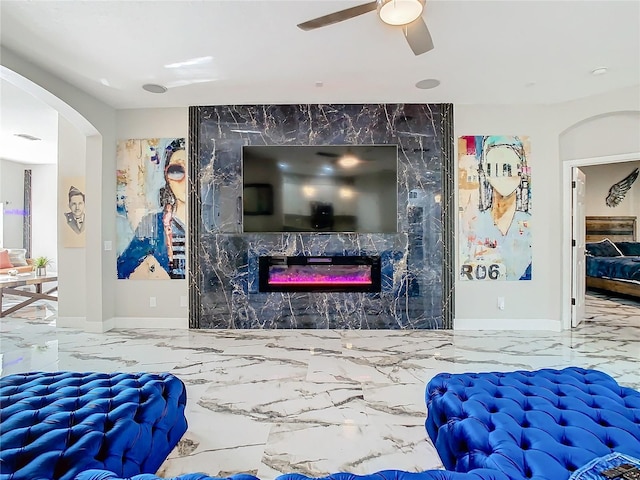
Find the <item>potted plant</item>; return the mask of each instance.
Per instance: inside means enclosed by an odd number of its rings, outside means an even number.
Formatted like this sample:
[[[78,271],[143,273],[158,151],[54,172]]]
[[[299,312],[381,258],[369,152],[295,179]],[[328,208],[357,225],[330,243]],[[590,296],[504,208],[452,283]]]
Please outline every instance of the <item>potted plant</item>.
[[[36,272],[36,276],[46,276],[46,267],[52,264],[52,259],[45,256],[42,256],[34,258],[33,263]]]

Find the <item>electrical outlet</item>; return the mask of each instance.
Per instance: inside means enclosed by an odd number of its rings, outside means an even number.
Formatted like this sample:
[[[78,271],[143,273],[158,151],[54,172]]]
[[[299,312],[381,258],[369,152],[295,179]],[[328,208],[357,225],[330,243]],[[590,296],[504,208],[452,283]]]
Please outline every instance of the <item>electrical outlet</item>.
[[[150,297],[149,298],[149,306],[152,307],[156,307],[157,305],[156,301],[156,297],[152,296]]]
[[[104,241],[104,249],[105,251],[109,251],[112,250],[112,241]]]
[[[498,297],[497,300],[497,308],[500,310],[504,310],[505,308],[505,298],[503,297]]]
[[[188,298],[185,294],[185,296],[180,296],[180,307],[187,307],[188,305]]]

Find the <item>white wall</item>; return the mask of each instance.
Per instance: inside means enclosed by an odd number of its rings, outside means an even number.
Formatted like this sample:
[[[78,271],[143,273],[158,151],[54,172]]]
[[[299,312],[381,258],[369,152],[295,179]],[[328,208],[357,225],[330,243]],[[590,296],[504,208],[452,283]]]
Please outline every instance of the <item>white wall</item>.
[[[566,224],[570,221],[570,212],[564,211],[571,182],[563,182],[563,163],[572,159],[640,152],[640,88],[633,87],[575,101],[546,106],[482,106],[454,105],[455,135],[517,134],[531,136],[533,268],[531,281],[484,283],[463,282],[456,280],[456,316],[453,328],[460,329],[504,328],[509,329],[560,329],[565,324],[563,316],[567,311],[566,279],[563,275],[570,266],[570,250]],[[500,311],[497,307],[497,296],[505,297],[505,311]]]
[[[566,185],[562,185],[562,162],[571,159],[640,151],[640,128],[636,113],[640,111],[640,90],[637,86],[602,95],[551,106],[454,106],[455,135],[494,134],[530,135],[532,143],[533,235],[533,277],[532,281],[486,283],[456,282],[456,311],[455,328],[558,329],[563,309],[561,265],[565,264],[566,255],[562,248],[564,227],[562,206]],[[84,278],[87,285],[86,329],[105,330],[115,325],[134,326],[135,317],[146,319],[149,326],[186,325],[186,308],[175,307],[187,290],[186,281],[124,283],[115,279],[115,250],[102,252],[102,241],[115,241],[115,138],[140,138],[160,136],[188,136],[188,109],[126,110],[117,112],[67,83],[17,56],[3,46],[0,57],[2,64],[52,93],[75,110],[60,113],[87,135],[85,160],[86,164],[87,187],[100,201],[87,206],[87,214],[97,221],[90,229],[87,224],[87,255],[92,258],[91,268],[85,269]],[[159,306],[152,310],[148,307],[148,297],[154,292]],[[505,311],[496,309],[497,295],[505,297]],[[621,111],[621,116],[609,115]],[[77,114],[84,117],[84,125]]]
[[[58,253],[59,258],[57,267],[59,280],[58,289],[59,302],[58,307],[58,326],[82,327],[87,316],[87,294],[91,288],[87,283],[87,268],[94,268],[92,262],[87,263],[87,259],[97,254],[86,246],[82,248],[64,248],[63,231],[56,228],[59,248]],[[68,205],[67,192],[62,191],[62,179],[66,177],[86,177],[87,165],[85,161],[77,161],[85,157],[87,137],[64,118],[60,117],[58,124],[58,183],[62,199],[56,195],[52,201],[54,210],[54,216],[58,226],[68,208],[62,208]],[[87,234],[90,228],[95,227],[93,218],[89,212],[96,214],[95,202],[100,200],[91,190],[85,189],[87,195],[85,205],[86,217],[85,230]]]
[[[96,201],[86,204],[87,218],[95,219],[92,223],[86,222],[86,252],[91,258],[91,266],[71,274],[89,287],[86,291],[86,310],[83,316],[76,318],[84,329],[92,331],[103,331],[113,327],[115,306],[115,251],[102,251],[104,239],[113,239],[115,231],[115,219],[113,213],[113,200],[115,196],[115,177],[109,174],[115,170],[115,110],[56,76],[17,55],[5,47],[0,47],[0,71],[4,79],[30,93],[54,108],[64,118],[86,137],[85,149],[76,161],[85,165],[87,191],[91,191]],[[61,285],[71,278],[64,270],[66,259],[60,254],[58,260],[59,278]],[[64,311],[66,299],[60,297],[59,308]]]
[[[32,229],[32,257],[46,256],[54,260],[52,270],[57,270],[56,206],[57,190],[57,165],[49,165],[25,164],[0,159],[0,201],[4,203],[5,213],[3,217],[4,222],[4,244],[6,248],[23,248],[23,229],[24,193],[24,170],[32,170],[31,183],[32,197],[31,201]]]
[[[164,328],[188,328],[188,307],[180,306],[182,297],[188,296],[188,280],[117,280],[115,258],[113,264],[106,267],[111,271],[112,279],[116,283],[115,326],[120,328],[135,327]],[[188,107],[180,108],[117,110],[117,140],[147,138],[188,137]],[[108,206],[108,215],[115,219],[116,209],[114,192],[113,196],[105,202]],[[105,176],[112,177],[115,183],[115,162],[111,171],[105,172]],[[156,297],[157,307],[150,307],[149,297]],[[112,244],[116,244],[114,235]]]
[[[57,230],[57,165],[28,165],[32,172],[32,178],[31,182],[32,188],[32,257],[45,256],[53,260],[53,265],[46,270],[58,271]]]
[[[559,247],[561,192],[559,186],[558,131],[548,119],[553,109],[543,106],[482,106],[456,105],[454,109],[454,129],[456,138],[463,135],[512,135],[529,136],[531,141],[531,152],[529,161],[532,171],[532,281],[510,281],[482,282],[460,281],[456,275],[456,309],[454,329],[488,329],[495,328],[559,330],[560,278],[558,267],[561,256]],[[497,307],[497,297],[505,298],[505,309],[500,311]]]
[[[612,110],[602,114],[596,114],[569,126],[567,130],[561,133],[560,156],[563,160],[580,159],[594,157],[607,156],[640,151],[640,131],[638,127],[640,123],[640,105],[636,104],[631,95],[627,105],[618,107],[623,111]],[[576,107],[575,101],[570,104],[564,104],[570,107]],[[628,111],[633,109],[637,111]]]
[[[580,167],[586,176],[586,196],[585,201],[586,215],[591,216],[640,216],[640,177],[635,181],[620,204],[615,207],[611,207],[607,206],[605,200],[612,185],[623,179],[628,175],[636,168],[640,168],[640,160],[638,161],[624,162],[602,165],[597,165]]]
[[[25,164],[15,162],[3,159],[0,159],[0,200],[3,204],[4,212],[1,212],[3,216],[3,248],[23,248],[24,193],[23,192]]]

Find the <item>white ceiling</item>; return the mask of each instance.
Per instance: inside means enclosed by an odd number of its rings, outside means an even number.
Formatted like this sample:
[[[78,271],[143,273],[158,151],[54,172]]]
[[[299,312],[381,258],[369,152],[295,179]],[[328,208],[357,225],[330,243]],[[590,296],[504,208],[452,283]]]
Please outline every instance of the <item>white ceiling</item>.
[[[57,163],[58,127],[58,113],[44,102],[25,92],[3,79],[0,79],[0,158],[21,163],[34,164],[50,164]],[[40,140],[34,141],[14,136],[23,133],[40,138]]]
[[[434,39],[435,50],[415,57],[398,28],[382,24],[375,12],[306,33],[295,26],[302,21],[363,3],[367,0],[251,0],[41,1],[1,0],[0,40],[5,47],[116,108],[141,108],[217,104],[287,103],[444,102],[463,104],[547,104],[567,101],[640,84],[640,0],[429,0],[423,15]],[[160,83],[170,88],[164,95],[152,94],[140,89],[143,83]],[[438,78],[442,85],[432,90],[417,90],[415,83],[426,78]],[[593,77],[589,71],[602,66],[608,67],[608,74]]]
[[[436,46],[433,51],[414,57],[400,30],[382,23],[374,11],[338,24],[307,32],[297,29],[296,23],[367,1],[302,0],[96,1],[1,1],[1,44],[117,108],[127,108],[244,103],[387,102],[444,102],[474,104],[555,103],[640,84],[640,0],[531,0],[429,0],[424,15]],[[170,91],[160,96],[140,90],[142,83],[166,84]],[[432,91],[416,89],[416,81],[435,77],[443,83]],[[595,77],[588,72],[599,66],[609,67],[609,74]],[[202,64],[175,66],[199,58]],[[324,87],[315,87],[315,81],[324,81]]]

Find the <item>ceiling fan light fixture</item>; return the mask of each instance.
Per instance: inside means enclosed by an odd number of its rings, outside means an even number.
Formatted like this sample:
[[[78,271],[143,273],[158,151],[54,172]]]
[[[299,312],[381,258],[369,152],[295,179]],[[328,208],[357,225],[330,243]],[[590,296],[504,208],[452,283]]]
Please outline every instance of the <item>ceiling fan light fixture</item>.
[[[378,0],[378,14],[381,20],[387,24],[397,26],[409,24],[421,16],[424,8],[424,2],[420,0]]]
[[[360,163],[360,159],[351,153],[346,153],[346,154],[340,157],[337,161],[337,163],[340,167],[349,169],[354,167]]]

